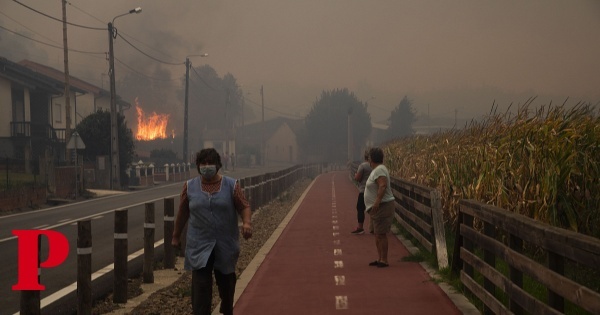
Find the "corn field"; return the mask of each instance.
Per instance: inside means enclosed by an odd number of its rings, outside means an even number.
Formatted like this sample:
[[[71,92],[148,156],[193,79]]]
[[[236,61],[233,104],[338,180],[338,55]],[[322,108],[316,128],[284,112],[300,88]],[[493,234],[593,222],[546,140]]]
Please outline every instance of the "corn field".
[[[482,122],[472,121],[465,129],[440,132],[432,135],[408,137],[386,144],[384,148],[385,162],[393,176],[408,179],[427,186],[438,188],[442,194],[445,219],[454,224],[460,199],[475,199],[557,226],[600,238],[600,119],[595,106],[580,103],[570,108],[549,105],[533,110],[528,109],[533,100],[529,100],[515,114],[491,112]]]

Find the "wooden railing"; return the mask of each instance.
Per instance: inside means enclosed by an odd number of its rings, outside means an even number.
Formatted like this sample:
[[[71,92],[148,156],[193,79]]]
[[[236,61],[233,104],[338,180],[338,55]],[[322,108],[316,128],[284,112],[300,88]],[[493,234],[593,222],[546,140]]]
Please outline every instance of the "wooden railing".
[[[253,210],[261,207],[267,203],[273,200],[283,192],[291,187],[299,179],[307,177],[312,178],[321,173],[321,166],[316,164],[312,165],[298,165],[280,171],[253,176],[240,179],[240,183],[245,195],[249,202]]]
[[[418,240],[423,247],[436,255],[439,269],[448,268],[448,258],[440,195],[439,191],[407,181],[392,177],[391,180],[392,191],[396,200],[396,219],[414,238]]]
[[[568,276],[567,270],[579,270],[586,268],[597,271],[600,264],[600,240],[595,238],[543,224],[527,217],[510,212],[503,209],[471,200],[461,200],[459,214],[459,238],[455,242],[461,257],[454,257],[453,269],[460,269],[460,279],[467,289],[486,305],[483,313],[507,314],[511,313],[518,314],[528,313],[535,314],[561,314],[565,312],[565,299],[593,314],[600,314],[600,294]],[[546,298],[539,299],[524,290],[524,277],[528,277],[547,289]],[[536,257],[545,257],[546,263],[541,263],[523,253],[534,249],[538,251]],[[508,265],[508,272],[502,272],[498,267],[500,260]],[[503,303],[498,297],[497,293],[508,298],[508,302]],[[483,276],[483,286],[475,280]]]

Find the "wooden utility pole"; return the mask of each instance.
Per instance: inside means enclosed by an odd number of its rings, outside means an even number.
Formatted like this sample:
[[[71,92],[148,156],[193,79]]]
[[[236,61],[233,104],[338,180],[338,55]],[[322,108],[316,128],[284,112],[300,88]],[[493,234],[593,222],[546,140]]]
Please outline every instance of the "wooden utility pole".
[[[71,134],[71,118],[70,95],[70,80],[68,61],[68,53],[67,30],[66,5],[67,0],[61,0],[62,4],[63,38],[64,62],[65,85],[64,89],[65,105],[65,112],[66,116],[65,120],[66,124],[65,131],[65,143],[69,142]],[[65,148],[65,160],[69,161],[69,150]]]

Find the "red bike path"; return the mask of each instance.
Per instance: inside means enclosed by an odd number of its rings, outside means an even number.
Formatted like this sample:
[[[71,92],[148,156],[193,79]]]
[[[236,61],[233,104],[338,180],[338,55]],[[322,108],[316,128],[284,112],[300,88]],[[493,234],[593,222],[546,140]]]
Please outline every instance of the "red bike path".
[[[324,173],[315,179],[281,226],[280,236],[265,248],[269,251],[258,255],[258,261],[250,264],[238,282],[237,299],[233,312],[238,315],[269,314],[421,314],[458,314],[462,313],[419,263],[401,261],[409,254],[405,246],[393,235],[389,235],[389,268],[379,268],[367,265],[377,258],[374,236],[370,234],[354,235],[350,233],[356,226],[356,201],[358,192],[347,171]]]

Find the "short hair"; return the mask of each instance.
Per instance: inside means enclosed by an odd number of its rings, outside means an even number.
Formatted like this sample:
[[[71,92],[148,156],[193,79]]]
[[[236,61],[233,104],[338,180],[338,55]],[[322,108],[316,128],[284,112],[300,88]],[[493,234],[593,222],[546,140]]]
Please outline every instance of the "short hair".
[[[369,149],[365,149],[364,154],[364,160],[368,160],[369,158],[369,151],[370,151]]]
[[[369,150],[369,156],[370,160],[374,163],[381,164],[383,163],[384,156],[383,151],[382,149],[378,147],[374,147]]]
[[[195,162],[198,170],[199,172],[199,165],[202,164],[215,164],[218,171],[222,166],[221,159],[219,153],[213,148],[207,148],[205,149],[200,150],[202,151],[197,152]]]

